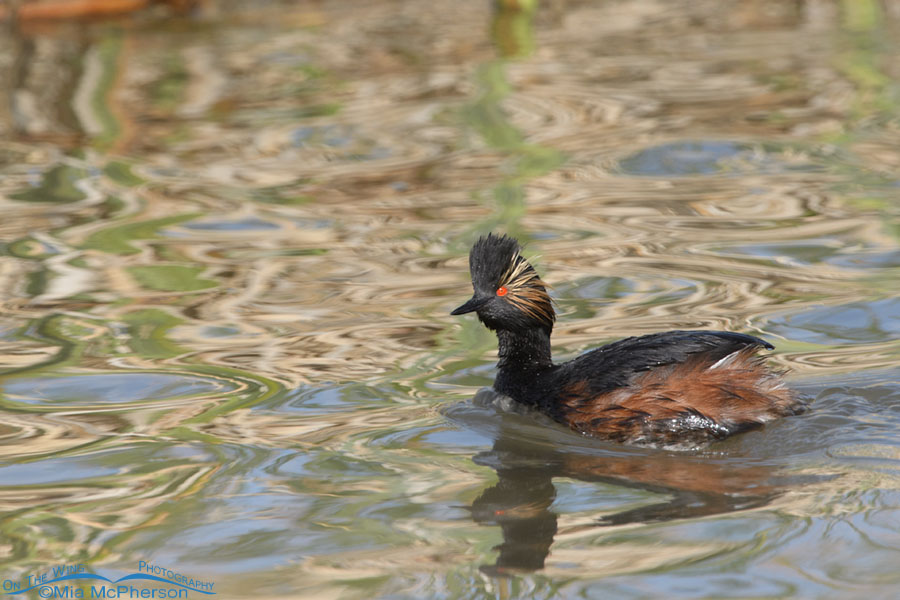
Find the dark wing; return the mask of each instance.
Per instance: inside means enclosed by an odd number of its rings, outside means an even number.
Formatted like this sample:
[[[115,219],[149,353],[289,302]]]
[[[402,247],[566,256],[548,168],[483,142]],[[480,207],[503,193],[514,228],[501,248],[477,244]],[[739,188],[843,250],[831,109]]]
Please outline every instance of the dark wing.
[[[685,362],[691,358],[702,354],[704,359],[712,363],[740,350],[756,347],[774,349],[770,343],[753,336],[738,333],[714,331],[691,331],[677,330],[636,337],[625,338],[582,355],[564,365],[563,379],[568,381],[589,380],[592,394],[604,393],[627,385],[636,377],[656,367]]]

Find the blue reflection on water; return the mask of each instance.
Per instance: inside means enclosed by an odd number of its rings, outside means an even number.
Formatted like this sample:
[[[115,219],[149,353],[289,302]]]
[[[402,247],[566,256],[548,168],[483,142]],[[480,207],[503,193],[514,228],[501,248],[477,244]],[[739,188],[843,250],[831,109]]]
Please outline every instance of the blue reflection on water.
[[[172,398],[233,391],[237,387],[223,380],[202,378],[185,374],[145,373],[111,373],[46,377],[23,378],[0,384],[0,394],[13,401],[36,405],[69,402],[111,403],[123,404],[145,400],[157,401]]]

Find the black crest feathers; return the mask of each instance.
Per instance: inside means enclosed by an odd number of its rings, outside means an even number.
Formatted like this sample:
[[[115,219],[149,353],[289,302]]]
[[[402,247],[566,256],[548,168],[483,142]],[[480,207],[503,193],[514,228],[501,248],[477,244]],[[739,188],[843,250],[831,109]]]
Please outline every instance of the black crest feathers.
[[[481,237],[474,243],[469,256],[469,267],[473,286],[476,290],[492,293],[503,283],[504,275],[520,256],[520,247],[516,239],[502,235],[491,234]]]
[[[479,315],[488,326],[495,329],[509,328],[518,329],[524,326],[538,327],[550,329],[555,321],[555,313],[545,284],[534,269],[520,253],[521,247],[516,239],[503,235],[496,235],[491,233],[478,239],[472,247],[469,258],[470,272],[476,297],[487,299],[496,297],[499,303],[484,304],[484,309],[479,311]]]

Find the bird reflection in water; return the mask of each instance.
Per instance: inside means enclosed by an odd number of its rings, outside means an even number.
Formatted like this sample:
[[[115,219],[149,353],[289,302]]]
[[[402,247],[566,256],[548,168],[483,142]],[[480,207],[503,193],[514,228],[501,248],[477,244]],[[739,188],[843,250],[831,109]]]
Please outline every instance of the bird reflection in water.
[[[553,482],[554,477],[610,484],[665,494],[667,500],[602,516],[585,527],[596,528],[704,517],[764,506],[786,490],[788,479],[778,474],[775,466],[751,462],[724,454],[688,452],[617,446],[580,438],[553,425],[534,422],[535,414],[524,417],[492,411],[494,418],[485,414],[485,408],[515,405],[489,388],[475,395],[474,405],[481,408],[480,415],[466,415],[466,410],[449,410],[447,416],[478,428],[490,427],[495,440],[492,449],[475,455],[474,462],[496,470],[498,482],[483,491],[469,508],[473,519],[480,524],[501,526],[503,538],[495,564],[481,568],[487,574],[500,575],[541,570],[559,531],[558,515],[552,508],[557,492]]]

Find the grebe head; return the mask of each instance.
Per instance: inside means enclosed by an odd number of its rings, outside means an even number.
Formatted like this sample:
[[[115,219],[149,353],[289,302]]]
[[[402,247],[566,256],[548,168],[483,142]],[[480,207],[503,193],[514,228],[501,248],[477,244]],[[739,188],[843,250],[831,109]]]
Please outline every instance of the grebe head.
[[[478,239],[471,249],[469,263],[474,295],[469,301],[451,312],[452,316],[475,311],[480,319],[489,329],[522,332],[533,329],[543,329],[549,334],[552,330],[555,314],[546,286],[532,266],[521,256],[519,243],[513,238],[502,235],[489,234]]]

